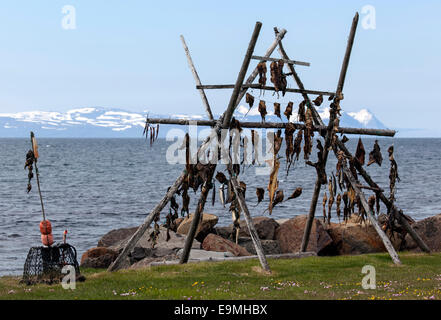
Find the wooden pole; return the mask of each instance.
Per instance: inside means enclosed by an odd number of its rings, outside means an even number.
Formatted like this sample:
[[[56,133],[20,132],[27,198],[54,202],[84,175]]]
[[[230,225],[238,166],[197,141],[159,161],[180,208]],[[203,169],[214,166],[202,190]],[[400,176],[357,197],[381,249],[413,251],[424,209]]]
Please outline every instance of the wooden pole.
[[[423,252],[430,253],[430,249],[427,245],[418,234],[407,221],[401,211],[394,205],[390,202],[388,198],[384,195],[383,190],[377,194],[390,212],[395,213],[395,217],[399,220],[398,221],[411,236]],[[354,161],[354,165],[359,173],[369,185],[371,187],[375,189],[381,189],[372,179],[370,176],[358,161]],[[352,155],[343,143],[339,139],[338,138],[336,142],[340,150],[342,150],[345,154],[347,156],[351,158],[353,157]]]
[[[261,22],[256,22],[254,30],[244,59],[237,79],[227,108],[225,114],[223,121],[223,128],[228,128],[231,122],[231,119],[237,104],[238,98],[242,86],[249,66],[252,54],[253,54],[256,42],[259,35],[262,24]]]
[[[268,57],[256,56],[252,55],[251,59],[258,60],[261,62],[272,61],[278,62],[279,61],[283,61],[284,63],[306,66],[310,67],[310,63],[306,62],[298,61],[282,58],[274,58]]]
[[[236,177],[232,175],[230,181],[232,185],[237,199],[239,203],[241,209],[244,214],[246,223],[258,257],[262,267],[265,271],[270,272],[271,271],[264,253],[262,245],[260,239],[254,226],[252,220],[251,215],[249,211],[242,193],[240,192],[240,188]]]
[[[115,261],[108,267],[107,271],[115,271],[119,269],[124,266],[126,258],[133,249],[139,240],[147,230],[151,224],[157,214],[158,216],[162,210],[170,200],[176,192],[182,183],[186,175],[185,169],[178,178],[170,188],[165,195],[161,200],[149,214],[146,218],[143,223],[131,237],[121,253],[120,253]]]
[[[363,207],[367,214],[368,218],[379,236],[382,240],[384,245],[392,259],[395,264],[400,265],[401,263],[397,253],[389,239],[379,225],[372,212],[368,204],[364,195],[361,191],[355,179],[350,171],[347,167],[346,163],[343,161],[343,169],[344,173],[348,179],[353,188],[355,192],[359,197],[361,201]]]
[[[342,95],[342,91],[347,71],[353,44],[356,30],[358,23],[359,16],[357,11],[353,20],[345,54],[343,61],[339,79],[337,87],[336,93],[337,99]],[[319,196],[321,187],[321,181],[319,176],[317,176],[310,208],[306,224],[301,246],[301,251],[305,252],[308,244],[313,221],[314,220],[317,203],[317,200]],[[325,141],[322,160],[321,161],[321,165],[326,166],[329,150],[331,142],[331,138],[333,134],[333,127],[335,115],[332,111],[329,121],[328,128],[325,138]],[[318,113],[316,113],[317,121],[320,119]],[[312,104],[310,104],[312,110],[314,110]]]
[[[216,120],[195,120],[179,119],[157,118],[147,118],[146,122],[153,124],[185,125],[194,124],[198,126],[208,126],[212,127],[216,125]],[[338,133],[346,134],[367,135],[380,136],[384,136],[393,137],[397,131],[391,130],[377,129],[359,128],[355,128],[339,127]],[[240,122],[240,126],[243,128],[254,128],[277,129],[284,129],[288,123],[282,122]],[[315,125],[312,130],[322,133],[326,132],[328,126],[319,126]],[[305,124],[301,123],[292,123],[297,131],[305,128]]]
[[[254,30],[241,68],[237,79],[235,87],[231,96],[229,104],[222,118],[223,119],[222,128],[229,128],[234,110],[236,105],[236,102],[248,68],[260,31],[262,24],[261,22],[256,22]],[[202,214],[208,193],[209,188],[205,187],[202,191],[195,214],[194,218],[190,227],[190,231],[187,235],[183,253],[179,262],[182,264],[187,262],[190,254],[191,248],[200,220],[200,214]],[[211,183],[212,177],[216,168],[215,163],[210,170],[208,180],[203,184]],[[221,130],[220,121],[219,121],[215,128],[216,131]],[[197,213],[199,217],[196,216]]]
[[[336,93],[327,91],[309,90],[303,90],[290,88],[286,88],[285,92],[296,93],[303,93],[305,92],[310,94],[319,95],[329,96],[336,95],[334,94]],[[230,84],[223,84],[221,85],[198,85],[197,84],[196,89],[230,89],[234,88],[234,85]],[[269,86],[263,86],[259,84],[244,84],[242,87],[243,90],[250,89],[248,88],[257,89],[271,91],[276,91],[275,87]]]
[[[202,85],[200,79],[196,70],[193,62],[188,48],[184,38],[182,34],[180,37],[186,54],[188,64],[191,70],[195,81],[198,86]],[[213,116],[208,100],[203,89],[198,89],[199,92],[207,114],[210,120],[214,120]]]

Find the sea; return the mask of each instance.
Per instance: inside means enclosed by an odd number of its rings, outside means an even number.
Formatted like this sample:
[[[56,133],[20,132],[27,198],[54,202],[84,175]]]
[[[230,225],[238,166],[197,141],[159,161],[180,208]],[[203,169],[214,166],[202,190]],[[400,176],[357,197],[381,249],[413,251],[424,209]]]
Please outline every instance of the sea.
[[[141,224],[149,212],[160,200],[184,168],[184,164],[171,164],[166,161],[167,150],[172,143],[160,138],[152,146],[144,139],[84,139],[38,138],[40,157],[38,161],[42,194],[47,218],[52,222],[54,241],[61,242],[63,230],[68,230],[67,241],[77,249],[79,259],[86,250],[97,245],[99,238],[112,229],[137,226]],[[21,275],[29,247],[40,246],[39,222],[43,219],[35,176],[32,182],[32,191],[27,193],[27,171],[24,167],[26,153],[30,148],[30,139],[12,138],[0,138],[0,275]],[[380,138],[379,142],[384,159],[381,167],[375,164],[366,168],[373,178],[389,195],[389,173],[390,165],[387,154],[387,147],[393,144],[401,180],[397,185],[397,205],[407,214],[417,220],[441,213],[441,139]],[[315,168],[305,165],[302,153],[301,159],[293,165],[287,176],[286,165],[282,157],[279,175],[279,188],[283,189],[286,198],[298,187],[302,187],[303,193],[299,198],[281,203],[274,208],[271,216],[275,219],[291,218],[308,213],[316,176]],[[241,166],[240,179],[247,184],[246,198],[252,216],[268,216],[268,196],[257,206],[256,187],[266,188],[270,177],[259,170],[259,166]],[[232,223],[231,214],[219,202],[217,183],[215,203],[213,207],[210,194],[204,211],[219,216],[218,225],[225,226]],[[352,135],[346,145],[354,154],[359,136]],[[371,138],[363,138],[367,159],[375,140]],[[335,172],[336,159],[331,152],[326,173]],[[191,191],[190,213],[194,210],[199,195]],[[327,187],[323,186],[316,212],[317,217],[322,217],[321,198]],[[169,210],[168,205],[160,216],[163,223]],[[219,165],[218,170],[223,171],[225,166]],[[314,146],[312,160],[317,152]],[[335,212],[332,220],[337,221]],[[279,154],[284,155],[284,147]],[[368,197],[371,191],[366,190]]]

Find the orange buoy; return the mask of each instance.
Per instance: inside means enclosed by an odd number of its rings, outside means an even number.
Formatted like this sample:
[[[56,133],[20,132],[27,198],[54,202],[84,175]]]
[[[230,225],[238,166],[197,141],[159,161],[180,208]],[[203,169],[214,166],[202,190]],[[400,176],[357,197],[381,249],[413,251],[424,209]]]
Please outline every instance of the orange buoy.
[[[50,246],[54,243],[53,239],[53,235],[52,234],[48,234],[44,235],[42,233],[41,238],[42,244],[49,247]]]
[[[48,235],[52,233],[52,228],[51,224],[49,220],[44,220],[40,222],[40,231],[42,235]]]

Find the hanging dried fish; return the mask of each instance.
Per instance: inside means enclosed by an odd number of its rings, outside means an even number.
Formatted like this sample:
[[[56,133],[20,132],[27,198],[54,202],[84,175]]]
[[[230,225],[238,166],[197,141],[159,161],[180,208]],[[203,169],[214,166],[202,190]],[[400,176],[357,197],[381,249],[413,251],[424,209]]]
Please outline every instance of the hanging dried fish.
[[[328,213],[327,220],[328,224],[330,224],[331,218],[332,207],[334,202],[334,196],[331,194],[328,201]]]
[[[254,98],[251,94],[247,93],[246,94],[246,103],[248,103],[249,107],[250,110],[253,106],[254,102]]]
[[[282,120],[281,115],[280,103],[274,103],[274,114],[279,118]]]
[[[308,165],[313,166],[316,170],[318,179],[320,179],[320,183],[322,184],[326,184],[327,182],[327,176],[324,165],[323,164],[323,147],[320,140],[317,139],[317,149],[319,150],[317,154],[317,162],[313,163],[309,160],[305,162]]]
[[[303,188],[299,187],[295,189],[291,196],[289,196],[287,200],[298,198],[302,193],[302,189]]]
[[[283,67],[284,63],[282,59],[278,61],[273,61],[270,65],[271,78],[270,79],[273,84],[274,84],[275,92],[277,93],[281,90],[284,97],[285,93],[287,84],[286,81],[286,77],[283,73]]]
[[[376,210],[378,216],[380,213],[380,193],[378,192],[376,192]]]
[[[259,79],[258,81],[261,86],[265,86],[266,84],[267,79],[266,75],[267,71],[266,62],[260,62],[257,66],[258,76],[259,74]]]
[[[280,166],[280,162],[276,159],[274,159],[272,170],[270,176],[270,180],[268,185],[269,199],[269,208],[268,208],[270,215],[272,212],[272,205],[274,201],[274,197],[277,189],[278,189],[278,178],[277,180],[278,171]]]
[[[215,204],[216,190],[215,183],[213,180],[212,184],[213,188],[212,189],[212,206],[216,205]]]
[[[351,158],[350,160],[349,158],[349,169],[351,172],[355,180],[358,181],[358,177],[357,172],[355,165],[355,160],[356,162],[355,158]]]
[[[221,203],[224,208],[225,208],[225,186],[223,183],[219,189],[219,198]]]
[[[377,163],[381,168],[382,160],[383,160],[379,144],[378,145],[378,140],[375,140],[374,147],[373,145],[373,149],[369,154],[369,161],[367,165],[368,166],[369,166],[374,163]]]
[[[374,208],[376,200],[376,199],[375,195],[371,195],[368,200],[368,204],[370,211],[374,214],[375,214],[375,210]]]
[[[313,99],[313,103],[318,107],[323,103],[323,95],[319,95],[314,101]]]
[[[332,182],[333,186],[334,196],[335,198],[337,191],[337,185],[336,178],[333,172],[332,173]],[[340,188],[340,191],[342,191],[342,188]]]
[[[359,138],[355,155],[355,157],[363,167],[364,164],[365,162],[365,152],[366,154],[361,138]]]
[[[283,190],[277,190],[275,197],[273,201],[270,206],[271,208],[270,212],[272,212],[272,209],[278,204],[282,202],[283,202],[284,196]]]
[[[240,212],[240,207],[238,204],[237,198],[236,200],[232,201],[229,210],[232,214],[233,226],[233,233],[235,236],[235,241],[237,245],[238,241],[240,230],[240,216],[241,210]]]
[[[293,135],[295,131],[295,127],[293,123],[289,122],[286,126],[285,131],[286,154],[287,170],[287,175],[293,160],[294,150],[294,146]]]
[[[273,134],[274,143],[274,147],[273,152],[274,150],[274,156],[276,157],[278,154],[282,145],[283,138],[281,136],[282,132],[280,128],[277,132],[277,134]]]
[[[182,201],[181,216],[185,216],[184,215],[185,212],[187,215],[188,217],[189,212],[189,208],[190,198],[188,194],[188,187],[189,187],[187,182],[184,182],[182,186]]]
[[[326,222],[326,216],[327,218],[326,209],[326,205],[328,200],[327,195],[327,194],[326,191],[323,197],[323,203],[322,201],[323,207],[323,221]]]
[[[158,137],[159,133],[159,124],[157,124],[156,128],[156,132],[155,141]]]
[[[287,118],[288,123],[290,120],[291,114],[292,116],[293,102],[288,102],[288,104],[284,112],[284,114]]]
[[[397,163],[394,158],[394,147],[390,146],[388,149],[389,158],[390,162],[390,172],[389,176],[390,184],[390,194],[389,199],[392,203],[395,201],[396,183],[397,181],[400,182],[400,179],[398,173],[398,167]]]
[[[219,182],[219,183],[224,184],[226,184],[228,181],[224,173],[218,171],[215,177]]]
[[[347,141],[349,141],[349,137],[348,139],[346,135],[343,135],[343,137],[341,141],[344,145]]]
[[[340,193],[337,195],[336,202],[336,211],[339,222],[340,224],[341,208],[341,203],[342,197]]]
[[[350,214],[350,210],[348,205],[349,201],[348,196],[348,192],[344,192],[343,196],[344,208],[343,212],[344,216],[344,220],[346,223],[349,218]]]
[[[34,153],[32,150],[29,150],[26,155],[26,159],[24,169],[28,168],[28,176],[27,193],[29,193],[30,192],[32,188],[31,181],[34,175],[33,174],[33,165],[35,160]]]
[[[306,102],[305,100],[301,102],[300,103],[298,107],[298,121],[303,122],[307,121],[305,115],[306,109],[305,110]]]
[[[264,194],[265,192],[263,188],[256,188],[256,194],[258,199],[257,206],[264,198]]]
[[[303,135],[303,133],[301,129],[300,131],[298,131],[295,141],[294,140],[293,152],[296,156],[296,161],[300,160],[299,159],[299,156],[301,152],[301,146]]]
[[[328,101],[330,101],[334,100],[335,96],[333,93],[332,96],[331,94],[328,98]]]
[[[260,100],[258,108],[258,110],[261,116],[263,124],[265,122],[265,118],[266,114],[267,114],[265,101],[261,100]]]

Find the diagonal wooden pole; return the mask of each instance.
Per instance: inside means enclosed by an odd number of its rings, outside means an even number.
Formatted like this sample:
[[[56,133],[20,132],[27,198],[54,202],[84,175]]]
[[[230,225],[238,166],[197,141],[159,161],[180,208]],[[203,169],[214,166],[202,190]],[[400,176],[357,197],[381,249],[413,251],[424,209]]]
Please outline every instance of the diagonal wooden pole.
[[[351,29],[341,70],[336,92],[336,100],[341,98],[351,53],[359,18],[358,11],[353,19]],[[305,227],[305,228],[300,251],[305,252],[307,248],[312,226],[314,220],[317,203],[322,183],[320,178],[318,175],[315,185],[307,221]],[[327,134],[326,132],[323,154],[321,161],[321,165],[326,166],[327,159],[331,142],[335,117],[335,113],[331,112],[328,127]],[[313,104],[309,104],[310,108]]]
[[[188,48],[184,38],[181,34],[180,38],[182,42],[189,66],[192,72],[195,81],[197,86],[203,85],[202,84],[198,74],[196,70],[193,62]],[[213,115],[207,98],[204,90],[202,89],[198,89],[207,114],[210,120],[214,120]]]
[[[347,167],[346,161],[343,161],[343,171],[353,188],[355,192],[359,197],[363,207],[367,214],[368,218],[385,246],[385,247],[392,259],[395,264],[400,265],[401,263],[397,253],[394,248],[392,244],[387,236],[381,228],[374,216],[363,193],[360,189],[354,177],[350,171]]]
[[[257,21],[249,44],[240,70],[238,76],[236,83],[227,108],[224,113],[222,127],[218,124],[214,129],[218,131],[222,128],[229,128],[236,105],[242,84],[243,84],[249,65],[260,31],[262,23]],[[191,226],[186,238],[183,252],[180,261],[181,264],[189,262],[188,261],[191,249],[199,224],[209,190],[206,186],[206,184],[211,182],[216,166],[214,163],[210,169],[207,181],[205,181],[197,207],[195,211]]]

